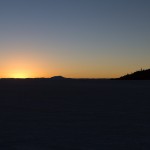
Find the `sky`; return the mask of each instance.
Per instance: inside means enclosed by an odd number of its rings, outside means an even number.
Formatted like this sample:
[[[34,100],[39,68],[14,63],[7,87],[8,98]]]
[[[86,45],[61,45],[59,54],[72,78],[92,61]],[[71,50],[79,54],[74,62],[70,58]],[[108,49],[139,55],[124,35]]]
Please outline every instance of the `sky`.
[[[57,75],[61,75],[66,77],[81,78],[110,78],[122,76],[122,75],[133,72],[142,68],[145,69],[150,68],[150,0],[0,0],[0,78],[19,77],[49,77]]]

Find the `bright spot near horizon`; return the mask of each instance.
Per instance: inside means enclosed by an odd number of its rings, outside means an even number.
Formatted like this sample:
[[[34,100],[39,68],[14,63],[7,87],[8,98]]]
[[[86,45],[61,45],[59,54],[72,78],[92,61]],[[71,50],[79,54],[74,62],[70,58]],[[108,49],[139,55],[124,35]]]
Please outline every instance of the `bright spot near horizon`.
[[[20,54],[15,53],[17,54],[13,54],[9,57],[6,57],[3,64],[1,66],[0,78],[33,78],[46,77],[51,76],[48,74],[50,74],[46,67],[45,68],[45,64],[41,62],[38,58],[38,57],[32,55],[28,55],[28,53],[18,53]]]
[[[22,72],[16,72],[18,73],[14,73],[10,76],[13,78],[28,78],[28,75],[26,73]]]

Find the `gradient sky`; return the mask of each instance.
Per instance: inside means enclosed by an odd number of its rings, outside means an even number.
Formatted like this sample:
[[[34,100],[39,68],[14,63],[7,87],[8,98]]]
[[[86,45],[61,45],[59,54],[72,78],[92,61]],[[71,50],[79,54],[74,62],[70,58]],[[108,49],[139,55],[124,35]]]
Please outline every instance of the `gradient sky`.
[[[61,75],[66,77],[87,78],[105,78],[116,77],[144,68],[142,69],[150,68],[150,0],[0,0],[0,77],[50,77],[56,75]]]

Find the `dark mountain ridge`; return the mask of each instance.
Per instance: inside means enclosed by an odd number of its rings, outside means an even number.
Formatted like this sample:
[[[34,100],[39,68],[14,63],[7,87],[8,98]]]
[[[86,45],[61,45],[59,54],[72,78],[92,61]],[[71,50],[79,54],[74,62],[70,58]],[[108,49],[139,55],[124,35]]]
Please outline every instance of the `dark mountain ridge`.
[[[138,71],[134,72],[135,73],[128,74],[119,78],[119,79],[124,80],[150,80],[150,69],[144,70],[140,69],[142,70]]]
[[[61,80],[68,79],[62,76],[54,76],[49,79],[57,80]]]

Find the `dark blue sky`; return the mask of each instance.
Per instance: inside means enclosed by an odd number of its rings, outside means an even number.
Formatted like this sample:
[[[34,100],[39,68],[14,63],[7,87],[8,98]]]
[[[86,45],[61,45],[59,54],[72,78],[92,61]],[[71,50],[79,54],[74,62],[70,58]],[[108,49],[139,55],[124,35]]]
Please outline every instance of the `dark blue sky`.
[[[59,74],[70,77],[114,77],[142,68],[140,67],[146,68],[150,67],[150,18],[150,0],[0,0],[0,46],[1,76],[10,76],[11,72],[17,73],[18,72],[30,72],[28,76],[49,76]],[[28,67],[29,64],[35,67]],[[16,68],[13,71],[12,68]]]

